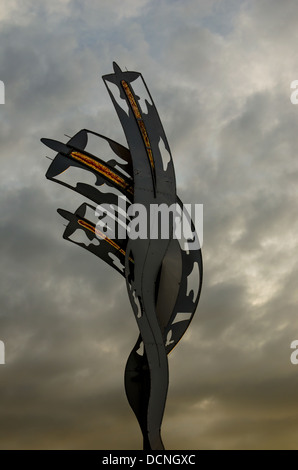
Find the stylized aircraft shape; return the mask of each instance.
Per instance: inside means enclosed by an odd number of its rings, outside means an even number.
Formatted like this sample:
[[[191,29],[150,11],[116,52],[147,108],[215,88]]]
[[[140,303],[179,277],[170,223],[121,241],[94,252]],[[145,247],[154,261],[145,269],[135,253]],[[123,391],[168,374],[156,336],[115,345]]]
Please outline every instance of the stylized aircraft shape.
[[[164,449],[160,433],[169,382],[167,355],[178,343],[188,327],[196,310],[202,286],[202,259],[200,245],[194,250],[191,246],[192,240],[178,240],[172,237],[164,239],[160,236],[153,239],[110,238],[93,222],[86,218],[86,212],[91,209],[95,214],[96,208],[83,203],[74,214],[61,209],[57,211],[69,222],[63,236],[68,240],[84,248],[98,256],[125,277],[129,297],[140,332],[139,337],[128,359],[125,372],[125,387],[128,400],[138,420],[143,434],[144,449]],[[114,62],[114,73],[103,77],[105,83],[123,128],[129,149],[100,134],[84,129],[73,136],[66,144],[50,139],[41,139],[43,143],[57,153],[46,174],[47,178],[74,190],[98,205],[109,204],[113,210],[106,220],[127,225],[131,218],[119,210],[117,192],[126,199],[128,207],[132,204],[142,204],[149,211],[152,204],[171,206],[175,203],[182,212],[183,206],[176,193],[175,174],[170,149],[160,120],[151,96],[141,74],[134,72],[123,72]],[[77,167],[93,173],[96,177],[95,187],[79,181],[75,187],[56,178],[70,167]],[[113,153],[113,159],[102,154],[100,158],[87,151],[89,135],[97,136],[99,143],[105,141]],[[71,240],[72,234],[79,229],[85,233],[88,243]],[[189,220],[191,231],[197,239],[194,224]]]

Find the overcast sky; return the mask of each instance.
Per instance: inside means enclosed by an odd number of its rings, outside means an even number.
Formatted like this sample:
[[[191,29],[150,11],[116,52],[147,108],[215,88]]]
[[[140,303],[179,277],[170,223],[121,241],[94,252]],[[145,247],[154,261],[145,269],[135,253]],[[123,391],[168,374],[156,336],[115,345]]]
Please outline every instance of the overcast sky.
[[[56,211],[59,206],[73,212],[84,198],[44,178],[53,153],[40,143],[41,136],[65,141],[64,133],[72,135],[82,128],[92,129],[126,145],[125,138],[101,76],[112,72],[112,61],[143,74],[163,122],[175,164],[178,194],[184,202],[204,204],[204,282],[200,304],[189,330],[169,358],[170,385],[162,432],[166,449],[298,449],[298,366],[290,363],[290,343],[298,338],[297,285],[298,107],[290,102],[291,82],[298,78],[297,42],[298,1],[292,0],[113,0],[41,0],[0,0],[0,79],[5,83],[6,103],[0,105],[1,210],[0,225],[1,276],[0,293],[0,338],[6,345],[6,365],[0,365],[0,449],[142,449],[141,433],[125,396],[123,375],[126,361],[138,334],[123,278],[95,256],[63,239],[64,223]]]

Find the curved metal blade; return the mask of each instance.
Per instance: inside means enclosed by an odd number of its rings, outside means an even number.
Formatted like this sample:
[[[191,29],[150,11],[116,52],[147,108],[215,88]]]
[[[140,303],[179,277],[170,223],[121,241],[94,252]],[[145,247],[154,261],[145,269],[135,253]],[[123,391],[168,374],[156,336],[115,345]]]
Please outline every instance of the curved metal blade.
[[[86,146],[88,141],[88,137],[87,132],[85,129],[83,129],[73,136],[67,143],[68,146],[72,146],[78,148],[82,150],[84,150]]]
[[[56,140],[52,139],[44,138],[42,138],[40,139],[42,143],[51,149],[57,152],[57,153],[61,153],[68,154],[70,150],[70,148],[65,144]]]
[[[68,169],[72,162],[65,156],[63,154],[59,153],[58,153],[54,160],[52,162],[46,173],[46,178],[51,179],[60,174],[67,169]]]

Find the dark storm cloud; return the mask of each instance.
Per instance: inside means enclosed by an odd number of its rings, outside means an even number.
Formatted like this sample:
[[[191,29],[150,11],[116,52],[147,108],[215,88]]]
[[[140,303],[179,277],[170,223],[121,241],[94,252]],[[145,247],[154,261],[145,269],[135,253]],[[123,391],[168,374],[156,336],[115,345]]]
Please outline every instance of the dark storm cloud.
[[[0,52],[0,78],[6,84],[6,103],[0,110],[1,186],[0,250],[2,271],[0,293],[0,339],[5,342],[7,364],[1,367],[0,417],[0,448],[140,448],[141,440],[135,419],[127,403],[122,383],[126,359],[137,337],[137,330],[127,296],[124,280],[92,255],[62,239],[63,221],[56,212],[57,207],[75,210],[83,200],[80,196],[44,179],[49,162],[43,155],[53,156],[39,142],[40,136],[65,140],[63,133],[72,134],[85,127],[99,131],[125,144],[124,136],[100,76],[111,71],[113,59],[122,67],[142,72],[155,101],[167,134],[176,166],[178,192],[184,202],[204,204],[204,286],[198,311],[184,338],[170,356],[170,389],[164,424],[164,438],[167,448],[297,448],[297,371],[290,361],[290,342],[298,337],[295,251],[297,247],[296,197],[298,110],[290,101],[290,82],[298,78],[293,56],[296,34],[297,3],[289,0],[283,7],[279,1],[249,2],[222,1],[155,2],[127,0],[123,2],[38,2],[12,2],[1,9]]]

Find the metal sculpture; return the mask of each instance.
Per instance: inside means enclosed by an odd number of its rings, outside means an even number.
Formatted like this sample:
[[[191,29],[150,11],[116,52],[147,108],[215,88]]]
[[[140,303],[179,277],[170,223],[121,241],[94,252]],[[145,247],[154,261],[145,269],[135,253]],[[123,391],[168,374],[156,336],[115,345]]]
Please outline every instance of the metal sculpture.
[[[81,130],[65,144],[51,139],[40,140],[57,153],[46,174],[47,178],[72,189],[95,203],[97,207],[84,203],[73,213],[61,209],[57,211],[69,222],[64,233],[63,237],[95,254],[119,272],[126,280],[128,294],[140,333],[128,359],[125,371],[125,387],[128,400],[142,430],[144,450],[159,450],[164,448],[161,437],[161,428],[169,382],[167,356],[180,340],[191,322],[198,303],[202,284],[202,258],[199,244],[195,250],[191,245],[197,236],[193,222],[188,220],[194,238],[185,240],[174,238],[170,229],[168,237],[164,238],[158,229],[154,236],[143,237],[119,236],[120,229],[128,226],[136,214],[135,208],[141,204],[147,217],[145,221],[148,226],[158,222],[149,218],[152,207],[177,207],[182,213],[183,205],[176,193],[175,174],[169,146],[161,122],[149,91],[140,73],[121,70],[117,64],[113,62],[114,74],[102,76],[124,131],[129,149],[102,135],[86,129]],[[70,167],[75,167],[92,172],[96,177],[95,186],[79,182],[73,186],[56,178]],[[105,141],[114,153],[113,159],[100,158],[86,151],[89,135],[97,136],[99,143]],[[87,214],[90,210],[94,213],[107,204],[111,210],[104,211],[106,227],[88,219]],[[83,230],[90,243],[74,241],[70,236],[79,229]],[[107,230],[116,223],[118,231],[115,237],[108,237]],[[126,204],[126,213],[119,209],[118,192]],[[190,288],[190,276],[197,292]]]

